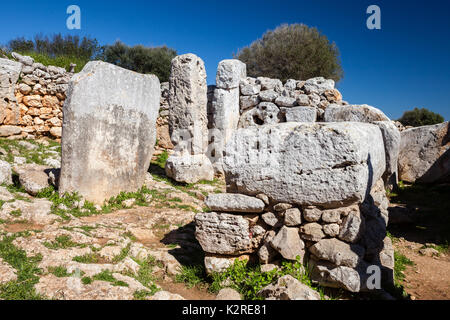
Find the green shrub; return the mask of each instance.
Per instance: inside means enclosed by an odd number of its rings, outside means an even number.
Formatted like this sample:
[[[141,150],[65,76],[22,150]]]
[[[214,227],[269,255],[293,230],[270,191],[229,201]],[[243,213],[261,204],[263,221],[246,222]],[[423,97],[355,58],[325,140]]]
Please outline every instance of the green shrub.
[[[165,46],[159,47],[146,47],[142,45],[138,45],[131,47],[117,40],[113,45],[108,45],[104,47],[104,52],[101,58],[102,60],[130,70],[145,74],[153,74],[157,76],[161,82],[165,82],[169,79],[171,64],[171,60],[177,55],[176,51]]]
[[[335,43],[330,43],[326,36],[322,34],[315,28],[311,28],[303,24],[284,24],[271,31],[267,31],[261,38],[239,51],[236,57],[240,60],[247,64],[247,72],[249,76],[255,77],[262,76],[280,79],[283,81],[290,79],[305,80],[311,78],[320,76],[338,81],[343,77],[343,73],[339,56],[339,51]]]
[[[416,127],[421,126],[432,125],[444,122],[444,117],[439,114],[431,111],[425,108],[420,109],[414,108],[413,110],[404,112],[403,116],[397,121],[401,122],[403,126],[411,126]]]

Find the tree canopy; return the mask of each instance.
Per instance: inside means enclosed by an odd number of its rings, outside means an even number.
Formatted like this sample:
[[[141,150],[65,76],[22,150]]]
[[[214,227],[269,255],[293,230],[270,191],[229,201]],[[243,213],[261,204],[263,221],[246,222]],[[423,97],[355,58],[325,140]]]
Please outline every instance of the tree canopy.
[[[444,122],[444,117],[437,113],[435,113],[425,108],[414,108],[413,110],[404,112],[403,116],[397,121],[401,122],[404,126],[411,126],[415,127],[436,124]]]
[[[311,28],[303,24],[285,24],[278,27],[274,30],[268,31],[259,39],[254,42],[249,46],[242,49],[236,54],[236,58],[247,64],[247,69],[248,75],[253,77],[264,76],[273,78],[277,78],[283,81],[290,79],[305,80],[311,78],[320,76],[338,81],[343,77],[343,71],[341,65],[339,51],[335,43],[331,43],[326,36],[322,34],[315,28]]]
[[[131,47],[119,41],[118,41],[111,45],[105,46],[102,58],[105,61],[117,65],[121,67],[141,73],[151,73],[157,75],[161,82],[169,81],[171,61],[177,54],[176,51],[165,46],[159,47],[147,47],[140,45],[138,45]]]

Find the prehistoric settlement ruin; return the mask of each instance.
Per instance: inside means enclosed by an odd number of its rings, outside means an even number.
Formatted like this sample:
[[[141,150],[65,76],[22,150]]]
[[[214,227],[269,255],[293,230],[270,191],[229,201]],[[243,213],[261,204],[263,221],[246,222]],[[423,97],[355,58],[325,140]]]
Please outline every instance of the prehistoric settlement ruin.
[[[62,149],[61,168],[49,174],[61,194],[75,191],[91,202],[99,204],[122,191],[135,191],[143,185],[155,147],[171,150],[165,168],[167,176],[180,183],[193,183],[218,177],[225,177],[227,193],[211,193],[204,199],[209,210],[195,215],[195,235],[205,253],[204,263],[208,273],[225,271],[236,260],[247,259],[261,263],[266,271],[275,268],[273,261],[298,259],[311,270],[312,279],[321,285],[356,292],[368,290],[367,281],[372,266],[380,267],[383,284],[393,284],[394,252],[391,241],[386,234],[389,202],[385,192],[399,181],[432,183],[450,180],[450,138],[449,123],[408,129],[391,120],[380,110],[367,105],[351,105],[344,101],[333,80],[318,78],[282,82],[276,79],[247,77],[245,64],[237,60],[224,60],[218,64],[216,86],[207,86],[204,62],[194,54],[181,55],[172,60],[170,82],[161,84],[156,76],[139,74],[99,61],[89,62],[79,74],[71,74],[60,68],[43,66],[30,58],[15,54],[16,61],[0,58],[0,136],[10,139],[32,139],[45,134],[61,140]],[[11,169],[7,163],[1,163],[1,183],[11,183]]]

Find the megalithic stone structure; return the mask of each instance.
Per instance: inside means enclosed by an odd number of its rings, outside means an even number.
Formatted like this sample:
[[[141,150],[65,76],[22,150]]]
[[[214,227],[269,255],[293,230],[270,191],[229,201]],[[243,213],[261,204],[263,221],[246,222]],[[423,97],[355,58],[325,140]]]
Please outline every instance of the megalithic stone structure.
[[[64,106],[64,115],[62,135],[62,163],[59,187],[59,194],[77,192],[88,201],[99,204],[122,191],[133,192],[143,185],[153,152],[156,139],[156,123],[160,99],[160,82],[156,76],[141,74],[99,61],[88,62],[81,72],[72,77]]]
[[[167,160],[165,169],[168,176],[179,182],[189,183],[193,183],[203,180],[212,180],[214,176],[214,170],[210,160],[206,155],[208,144],[207,90],[206,77],[206,73],[203,61],[195,55],[190,53],[175,57],[172,61],[171,68],[171,73],[169,81],[169,126],[171,138],[174,148],[174,154]]]

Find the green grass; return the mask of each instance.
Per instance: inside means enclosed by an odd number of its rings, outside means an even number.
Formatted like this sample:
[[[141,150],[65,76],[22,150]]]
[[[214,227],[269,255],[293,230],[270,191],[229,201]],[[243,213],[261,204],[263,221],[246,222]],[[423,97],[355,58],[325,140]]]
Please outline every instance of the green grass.
[[[405,277],[403,272],[405,271],[407,266],[413,266],[414,262],[409,259],[405,256],[396,251],[394,253],[395,266],[394,267],[394,278],[396,283],[398,284],[402,281],[403,281]]]
[[[292,276],[304,284],[319,292],[322,299],[325,299],[323,288],[319,286],[314,285],[311,280],[308,271],[302,265],[297,258],[297,261],[283,261],[282,265],[279,269],[275,269],[269,272],[261,272],[260,265],[249,265],[247,261],[237,261],[223,273],[217,273],[207,276],[203,265],[189,266],[183,266],[181,270],[180,274],[176,275],[175,280],[177,282],[185,283],[188,288],[196,286],[207,287],[209,291],[215,293],[225,287],[230,287],[241,293],[245,300],[257,300],[264,299],[257,294],[261,289],[270,284],[275,282],[283,276],[288,275]]]
[[[11,300],[38,300],[46,298],[36,292],[34,286],[39,280],[38,275],[42,274],[42,270],[37,267],[42,258],[41,256],[28,257],[25,251],[16,247],[13,242],[16,238],[29,235],[29,233],[17,233],[11,236],[4,236],[2,240],[0,240],[0,257],[17,271],[17,279],[0,285],[0,299]]]
[[[68,273],[66,267],[62,266],[59,266],[55,267],[48,267],[48,272],[54,275],[59,278],[72,276],[73,274]]]
[[[128,284],[122,281],[115,279],[111,271],[107,270],[105,270],[100,273],[93,276],[92,279],[93,280],[104,281],[109,282],[114,286],[121,286],[128,287]]]
[[[117,263],[121,261],[126,258],[130,250],[131,244],[128,244],[124,249],[123,247],[119,255],[115,256],[112,260],[113,263]]]
[[[36,62],[41,63],[46,66],[55,66],[64,68],[68,71],[71,63],[76,63],[75,71],[76,73],[80,72],[87,62],[89,62],[89,59],[86,59],[75,56],[70,56],[64,55],[53,57],[43,54],[32,52],[17,52],[22,55],[31,56]]]
[[[49,145],[47,146],[44,145],[32,140],[19,140],[21,141],[25,141],[37,147],[35,149],[29,150],[25,147],[19,144],[19,141],[15,140],[11,140],[0,138],[0,147],[7,151],[7,155],[1,157],[6,161],[12,164],[14,163],[15,152],[26,159],[26,163],[34,163],[38,164],[43,165],[46,158],[54,157],[53,151],[60,153],[60,146],[57,142],[49,141]],[[50,148],[55,146],[59,146],[57,150],[51,150]]]
[[[57,237],[56,237],[54,241],[50,242],[45,241],[43,244],[47,248],[55,250],[60,249],[65,249],[73,247],[76,247],[83,248],[87,246],[86,244],[80,244],[72,241],[70,236],[66,235],[62,235]]]
[[[97,263],[100,261],[100,258],[98,254],[93,253],[89,253],[81,256],[76,256],[71,260],[76,262],[88,264]]]
[[[169,156],[168,152],[165,150],[159,155],[158,155],[156,160],[151,162],[153,163],[152,164],[156,165],[163,169],[165,168],[165,165]]]

